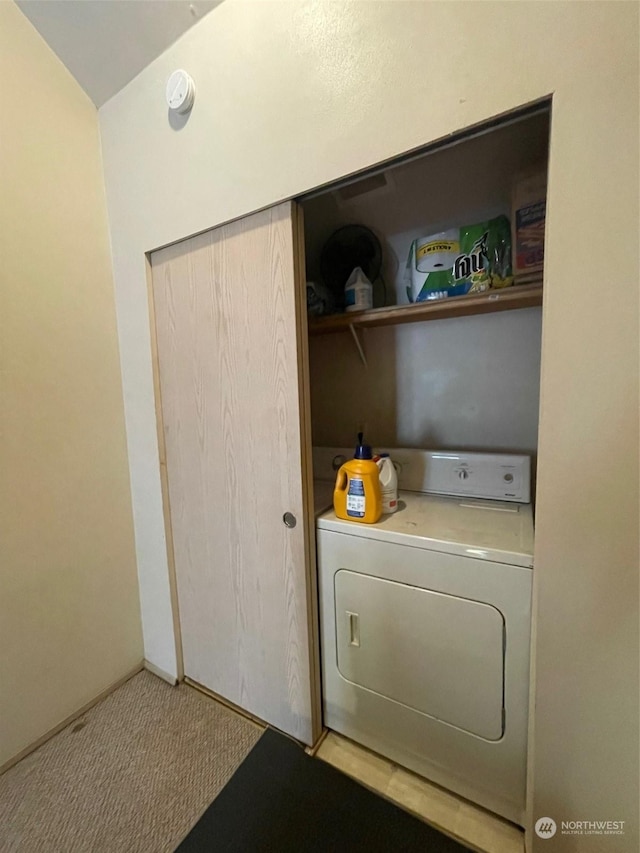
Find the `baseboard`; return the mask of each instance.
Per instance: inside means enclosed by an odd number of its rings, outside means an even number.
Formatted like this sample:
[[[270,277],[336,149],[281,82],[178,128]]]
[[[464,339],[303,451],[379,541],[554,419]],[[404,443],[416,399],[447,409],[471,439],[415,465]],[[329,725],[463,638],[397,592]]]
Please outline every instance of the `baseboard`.
[[[173,686],[175,686],[178,682],[177,677],[168,673],[149,661],[145,659],[143,665],[146,670]]]
[[[28,755],[37,749],[79,717],[83,715],[103,699],[120,687],[143,669],[143,662],[141,662],[123,676],[111,684],[91,700],[82,706],[40,737],[19,752],[0,766],[0,776]]]

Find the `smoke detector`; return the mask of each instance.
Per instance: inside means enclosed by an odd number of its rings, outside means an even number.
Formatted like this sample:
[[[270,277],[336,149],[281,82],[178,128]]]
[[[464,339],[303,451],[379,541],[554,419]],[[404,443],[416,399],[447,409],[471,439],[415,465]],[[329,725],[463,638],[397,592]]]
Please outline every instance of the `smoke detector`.
[[[166,87],[166,99],[169,109],[173,112],[180,114],[184,114],[190,111],[193,105],[195,97],[195,85],[193,79],[186,71],[180,69],[173,72],[169,78]]]

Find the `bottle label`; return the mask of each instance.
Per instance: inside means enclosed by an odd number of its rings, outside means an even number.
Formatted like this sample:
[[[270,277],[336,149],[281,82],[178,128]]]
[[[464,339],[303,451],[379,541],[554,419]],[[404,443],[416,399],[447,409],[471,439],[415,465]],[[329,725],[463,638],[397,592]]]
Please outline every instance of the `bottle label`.
[[[364,484],[362,480],[355,478],[351,478],[349,482],[349,486],[347,494],[347,501],[346,503],[347,515],[352,517],[361,518],[365,516],[365,501]]]

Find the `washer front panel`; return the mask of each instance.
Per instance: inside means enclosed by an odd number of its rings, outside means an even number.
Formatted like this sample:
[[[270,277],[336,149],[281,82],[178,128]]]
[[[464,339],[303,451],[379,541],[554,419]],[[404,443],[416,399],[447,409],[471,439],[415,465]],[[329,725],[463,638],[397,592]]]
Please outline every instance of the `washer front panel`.
[[[517,823],[523,822],[525,789],[529,669],[531,569],[319,529],[317,536],[321,615],[324,725]],[[432,609],[421,604],[425,591],[489,607],[471,630],[462,602],[454,601],[450,614],[453,620],[447,643],[456,630],[467,637],[476,636],[479,670],[488,673],[493,685],[477,702],[478,683],[453,677],[447,680],[446,664],[441,663],[433,688],[450,692],[432,697],[408,680],[425,678],[418,651],[430,629],[422,623]],[[389,594],[385,601],[393,610],[396,627],[384,637],[377,629],[375,642],[381,673],[375,673],[375,655],[361,664],[354,657],[369,641],[369,613],[375,611],[374,621],[380,618],[382,588],[399,594],[396,601]],[[496,697],[496,645],[500,620],[504,622],[503,734],[494,740],[497,700],[491,705],[491,696]],[[405,601],[394,585],[415,588],[416,603],[404,608]],[[463,665],[467,673],[473,668],[467,643],[462,642]],[[377,579],[376,603],[370,612],[369,593]],[[359,642],[346,657],[340,645]],[[388,673],[393,662],[400,672],[392,682]],[[443,641],[439,653],[443,662],[448,654]],[[462,691],[457,709],[454,691]],[[367,584],[361,594],[355,583]],[[357,614],[363,618],[353,620],[348,614]],[[435,658],[425,648],[425,657]],[[413,637],[417,648],[410,649]],[[406,637],[398,644],[398,635]]]
[[[501,612],[491,605],[340,569],[334,576],[335,594],[337,662],[339,672],[346,680],[443,722],[490,740],[497,740],[503,735],[504,621]]]

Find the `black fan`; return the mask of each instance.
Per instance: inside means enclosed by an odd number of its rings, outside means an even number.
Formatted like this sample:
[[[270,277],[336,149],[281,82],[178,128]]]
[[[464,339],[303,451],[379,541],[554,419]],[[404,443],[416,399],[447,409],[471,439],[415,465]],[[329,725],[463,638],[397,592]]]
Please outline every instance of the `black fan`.
[[[379,277],[382,263],[382,252],[379,240],[371,230],[361,225],[347,225],[338,229],[329,237],[322,250],[320,260],[320,268],[323,280],[335,298],[337,305],[344,307],[344,287],[354,267],[360,267],[372,283]]]

